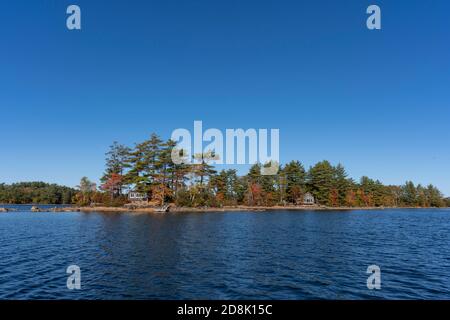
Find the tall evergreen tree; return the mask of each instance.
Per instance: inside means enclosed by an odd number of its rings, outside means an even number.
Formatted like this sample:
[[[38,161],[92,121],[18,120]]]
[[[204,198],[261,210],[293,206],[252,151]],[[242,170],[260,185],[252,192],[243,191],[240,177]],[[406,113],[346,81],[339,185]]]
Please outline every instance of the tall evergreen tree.
[[[106,154],[106,167],[105,172],[101,180],[104,185],[109,192],[112,192],[111,196],[121,195],[124,187],[125,180],[123,177],[127,168],[129,167],[129,159],[131,150],[130,148],[115,141],[110,147],[109,151]]]
[[[308,173],[308,184],[310,189],[316,200],[319,204],[326,205],[331,205],[331,193],[334,185],[333,183],[335,171],[332,165],[327,161],[322,161],[311,167]]]
[[[417,190],[413,182],[409,181],[405,183],[405,184],[402,188],[402,200],[404,205],[407,206],[414,206],[418,205],[417,202]]]
[[[197,154],[193,156],[194,160],[194,164],[192,164],[192,171],[195,178],[201,187],[203,187],[205,182],[210,177],[216,173],[216,169],[209,163],[215,159],[216,159],[216,155],[212,152],[204,152],[206,153]]]
[[[283,187],[285,187],[286,200],[291,203],[297,203],[298,199],[302,197],[306,190],[306,172],[302,164],[298,161],[291,161],[282,168],[279,175],[281,183],[281,191],[283,194]]]
[[[162,140],[154,133],[150,135],[150,139],[136,145],[134,149],[130,153],[128,161],[130,168],[126,176],[126,181],[134,186],[135,190],[139,192],[144,193],[151,196],[152,189],[157,182],[158,172],[160,164],[159,159],[162,148]]]
[[[334,169],[334,189],[337,194],[337,205],[341,206],[345,206],[346,204],[346,197],[348,193],[354,186],[354,182],[353,180],[348,178],[348,175],[343,165],[342,164],[338,164]]]

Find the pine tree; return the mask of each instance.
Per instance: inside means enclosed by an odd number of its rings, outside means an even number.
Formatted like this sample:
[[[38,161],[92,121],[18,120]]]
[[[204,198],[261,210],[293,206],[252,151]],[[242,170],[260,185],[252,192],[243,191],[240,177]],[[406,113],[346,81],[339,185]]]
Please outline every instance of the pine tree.
[[[441,192],[437,188],[430,184],[426,189],[427,199],[428,197],[428,202],[429,206],[434,207],[444,207],[445,205],[445,201],[443,200],[443,196]]]
[[[415,186],[413,182],[409,181],[408,182],[407,181],[403,187],[402,185],[402,201],[405,206],[417,206],[417,191]]]
[[[194,160],[194,164],[192,166],[192,171],[198,182],[201,187],[203,187],[205,182],[208,178],[216,173],[213,166],[209,164],[212,160],[216,159],[214,152],[208,152],[204,153],[193,155]]]
[[[111,185],[114,184],[114,191],[110,196],[121,195],[123,190],[124,186],[125,179],[123,178],[126,170],[129,166],[130,148],[121,144],[115,142],[110,146],[110,150],[106,154],[106,169],[104,174],[101,180],[104,184],[108,183],[108,190],[110,190]]]
[[[302,164],[298,161],[291,161],[283,167],[280,173],[280,178],[284,183],[280,183],[285,185],[286,189],[286,200],[292,203],[297,203],[298,199],[302,197],[305,192],[306,188],[306,173],[304,168]]]
[[[308,184],[310,189],[316,200],[319,204],[326,205],[331,205],[330,196],[334,185],[333,184],[334,176],[335,172],[333,166],[327,161],[322,161],[311,167],[308,173]]]
[[[158,170],[160,165],[159,161],[162,145],[162,140],[155,134],[151,134],[150,139],[136,145],[134,149],[129,153],[128,161],[130,168],[126,176],[126,181],[134,186],[136,191],[150,195],[153,189],[155,184],[157,184]]]
[[[336,195],[336,202],[338,206],[344,206],[346,203],[346,197],[348,194],[349,190],[351,190],[354,185],[354,181],[350,179],[348,179],[348,175],[343,165],[339,164],[334,168],[334,187]]]

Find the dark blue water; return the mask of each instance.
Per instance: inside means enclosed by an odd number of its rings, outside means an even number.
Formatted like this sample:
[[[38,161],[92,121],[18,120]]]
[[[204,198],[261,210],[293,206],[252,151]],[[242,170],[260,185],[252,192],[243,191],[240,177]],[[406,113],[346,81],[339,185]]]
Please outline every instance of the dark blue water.
[[[450,209],[400,210],[317,212],[212,213],[194,214],[156,214],[34,213],[26,212],[0,213],[0,299],[319,299],[450,299]],[[81,268],[81,290],[68,291],[66,268],[74,263]],[[366,268],[374,264],[381,268],[381,290],[368,290]]]

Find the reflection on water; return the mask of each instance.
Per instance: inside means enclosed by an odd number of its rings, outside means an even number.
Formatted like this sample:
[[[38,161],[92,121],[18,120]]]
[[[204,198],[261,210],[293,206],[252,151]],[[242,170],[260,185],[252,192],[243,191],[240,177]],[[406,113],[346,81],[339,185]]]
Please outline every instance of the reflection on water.
[[[165,214],[30,213],[19,207],[17,212],[0,214],[0,299],[261,299],[409,299],[413,298],[436,299],[450,299],[450,281],[448,275],[450,268],[450,211],[445,209],[318,212],[290,212]],[[82,275],[82,290],[71,291],[66,288],[66,268],[73,264],[80,266]],[[367,290],[367,267],[373,264],[380,265],[382,273],[382,289],[377,291]]]

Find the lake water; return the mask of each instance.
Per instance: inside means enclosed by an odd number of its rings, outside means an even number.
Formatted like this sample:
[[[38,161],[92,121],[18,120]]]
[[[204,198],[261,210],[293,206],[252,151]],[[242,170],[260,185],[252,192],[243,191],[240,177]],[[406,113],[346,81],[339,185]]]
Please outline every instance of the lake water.
[[[18,212],[0,213],[0,299],[450,299],[450,209],[403,210],[264,212],[252,213],[246,212],[173,214],[27,213],[29,207],[20,207]],[[81,269],[81,290],[69,290],[66,285],[67,277],[66,270],[69,265],[78,265]],[[378,265],[381,269],[381,290],[368,290],[366,269],[370,265]]]

